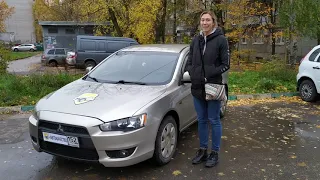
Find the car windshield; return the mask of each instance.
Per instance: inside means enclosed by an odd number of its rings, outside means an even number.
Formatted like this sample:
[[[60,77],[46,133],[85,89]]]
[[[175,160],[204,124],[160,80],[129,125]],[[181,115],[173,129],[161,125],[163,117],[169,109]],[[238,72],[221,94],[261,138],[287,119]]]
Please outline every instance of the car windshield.
[[[153,85],[159,85],[166,84],[171,81],[176,65],[179,55],[179,53],[159,52],[143,52],[119,51],[101,64],[94,70],[90,73],[87,79],[93,80],[98,82],[115,83],[128,83],[144,85],[144,84]]]

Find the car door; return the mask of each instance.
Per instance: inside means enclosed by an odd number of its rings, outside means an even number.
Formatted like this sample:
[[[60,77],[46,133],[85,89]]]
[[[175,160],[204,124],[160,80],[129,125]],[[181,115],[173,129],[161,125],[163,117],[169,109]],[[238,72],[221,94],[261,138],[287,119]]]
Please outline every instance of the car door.
[[[60,64],[63,64],[65,62],[66,54],[64,49],[56,49],[55,52],[55,57],[56,61]]]
[[[315,84],[317,89],[320,90],[320,52],[312,63],[311,61],[312,68],[311,66],[312,70],[311,68],[313,78],[315,79]]]
[[[183,83],[185,84],[180,84],[179,89],[178,95],[179,101],[176,108],[180,117],[181,129],[183,129],[187,126],[189,125],[196,120],[196,112],[194,108],[193,99],[192,95],[191,94],[191,83]],[[189,54],[189,52],[185,57],[183,61],[183,65],[182,65],[180,73],[182,75],[180,76],[182,79],[182,76],[185,71],[186,62],[187,62]]]

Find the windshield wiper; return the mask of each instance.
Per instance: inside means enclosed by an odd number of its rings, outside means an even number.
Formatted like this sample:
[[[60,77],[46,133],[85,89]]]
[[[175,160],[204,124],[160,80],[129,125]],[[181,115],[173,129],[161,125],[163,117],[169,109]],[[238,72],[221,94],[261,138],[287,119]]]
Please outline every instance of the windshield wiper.
[[[141,85],[145,85],[147,84],[142,82],[128,81],[120,80],[116,83],[119,84],[136,84]]]
[[[87,78],[89,78],[95,81],[95,82],[99,82],[97,79],[88,75]]]

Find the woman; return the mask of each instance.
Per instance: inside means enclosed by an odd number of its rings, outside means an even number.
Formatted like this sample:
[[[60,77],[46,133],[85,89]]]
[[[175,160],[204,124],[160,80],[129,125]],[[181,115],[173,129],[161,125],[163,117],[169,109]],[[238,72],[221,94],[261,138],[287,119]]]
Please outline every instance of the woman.
[[[229,56],[229,49],[227,40],[218,26],[215,14],[209,11],[204,11],[200,17],[200,21],[201,31],[199,35],[195,36],[190,46],[190,53],[187,65],[187,71],[189,72],[191,80],[191,90],[194,100],[194,106],[197,113],[198,125],[198,130],[200,142],[200,147],[192,161],[193,164],[198,164],[206,160],[206,167],[214,167],[218,162],[218,153],[220,149],[220,145],[222,132],[222,128],[220,120],[220,101],[212,100],[206,102],[205,95],[205,88],[204,90],[205,83],[215,83],[222,84],[222,73],[226,72],[230,67]],[[207,151],[208,147],[208,138],[209,134],[208,123],[210,121],[212,133],[211,135],[212,141],[211,153],[208,155]]]

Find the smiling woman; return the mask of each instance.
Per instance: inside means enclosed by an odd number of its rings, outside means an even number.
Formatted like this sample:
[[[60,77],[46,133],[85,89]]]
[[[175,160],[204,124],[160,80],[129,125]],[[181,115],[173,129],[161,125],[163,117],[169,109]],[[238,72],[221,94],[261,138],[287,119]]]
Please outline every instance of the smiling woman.
[[[130,83],[152,85],[162,85],[168,83],[171,79],[176,66],[179,55],[178,53],[164,52],[147,52],[123,51],[115,54],[102,63],[95,69],[89,74],[90,79],[94,78],[100,82],[119,83]]]

